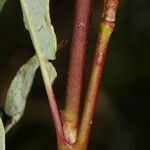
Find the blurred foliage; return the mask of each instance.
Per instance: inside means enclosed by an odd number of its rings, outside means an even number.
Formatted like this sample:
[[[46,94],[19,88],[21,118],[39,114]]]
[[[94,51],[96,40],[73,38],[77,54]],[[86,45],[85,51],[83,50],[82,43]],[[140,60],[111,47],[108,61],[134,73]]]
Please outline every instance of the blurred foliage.
[[[117,17],[116,27],[111,39],[105,64],[101,87],[99,94],[95,116],[95,120],[90,141],[89,149],[94,150],[98,149],[107,150],[149,150],[150,148],[149,140],[150,126],[150,100],[150,90],[149,86],[150,82],[150,27],[150,4],[149,0],[136,0],[132,1],[128,0],[121,1],[121,2]],[[50,114],[49,104],[48,106],[47,98],[40,73],[37,74],[27,105],[24,116],[20,122],[7,134],[7,145],[6,150],[35,150],[56,149],[56,141],[54,129]],[[7,3],[0,15],[0,62],[1,72],[0,87],[1,105],[3,105],[9,84],[19,67],[35,53],[28,33],[24,28],[22,17],[22,14],[19,1],[12,0],[7,2]],[[65,39],[71,40],[71,34],[74,9],[74,0],[65,0],[61,1],[57,0],[52,0],[51,9],[52,19],[58,39],[58,43]],[[55,83],[55,91],[57,98],[57,100],[61,107],[64,98],[69,52],[69,42],[68,45],[57,52],[57,59],[55,62],[55,66],[58,72],[58,77]],[[88,79],[88,75],[92,56],[96,41],[101,11],[101,1],[95,0],[93,7],[93,12],[89,40],[89,45],[87,57],[87,64],[85,80],[85,90]]]
[[[7,0],[1,0],[0,3],[0,12],[2,10],[4,5],[5,5],[6,1]]]

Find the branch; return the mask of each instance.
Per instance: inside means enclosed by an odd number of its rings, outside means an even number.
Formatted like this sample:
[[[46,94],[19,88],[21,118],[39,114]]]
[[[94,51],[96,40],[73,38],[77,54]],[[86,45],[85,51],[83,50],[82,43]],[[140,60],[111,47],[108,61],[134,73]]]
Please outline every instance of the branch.
[[[93,61],[92,69],[90,78],[89,83],[88,89],[85,101],[85,107],[84,105],[83,115],[81,120],[81,124],[79,132],[79,135],[77,143],[80,143],[81,147],[82,146],[84,147],[81,149],[86,149],[86,148],[88,141],[92,123],[93,119],[94,112],[97,95],[99,87],[102,74],[103,67],[105,59],[106,52],[111,34],[112,34],[115,24],[115,17],[118,6],[118,0],[105,0],[104,6],[104,10],[102,16],[102,20],[100,24],[100,28],[98,37],[97,42],[95,54]]]
[[[83,74],[85,65],[85,61],[87,45],[88,32],[90,19],[92,7],[92,0],[77,0],[76,3],[75,22],[74,21],[73,35],[71,48],[70,61],[69,66],[68,77],[66,93],[66,106],[65,110],[62,114],[63,123],[64,127],[64,131],[67,141],[70,141],[70,143],[74,143],[76,138],[77,127],[80,108],[81,94],[83,83]]]
[[[57,75],[55,68],[49,60],[54,60],[56,56],[57,44],[56,36],[54,30],[54,29],[51,23],[49,8],[49,0],[43,0],[43,3],[41,0],[37,0],[35,1],[31,0],[25,1],[27,0],[20,0],[23,12],[25,26],[27,30],[29,30],[32,41],[35,49],[37,60],[38,60],[41,71],[42,76],[46,90],[48,96],[54,122],[54,123],[56,130],[58,142],[58,146],[62,143],[64,144],[65,142],[64,137],[62,124],[55,98],[52,89],[52,85]],[[42,2],[42,6],[41,3],[41,1]]]
[[[46,89],[48,97],[49,102],[51,109],[54,122],[55,128],[56,128],[57,140],[58,144],[66,144],[64,137],[64,134],[61,121],[58,109],[55,98],[52,87],[51,85],[48,89]]]

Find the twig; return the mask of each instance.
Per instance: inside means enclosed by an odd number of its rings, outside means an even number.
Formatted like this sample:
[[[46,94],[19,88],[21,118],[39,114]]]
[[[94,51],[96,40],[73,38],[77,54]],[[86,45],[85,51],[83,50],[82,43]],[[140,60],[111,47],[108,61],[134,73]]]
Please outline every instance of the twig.
[[[71,48],[70,61],[69,66],[68,77],[66,93],[66,107],[62,117],[63,119],[64,131],[66,139],[71,143],[74,143],[76,138],[77,127],[79,114],[80,108],[81,95],[83,80],[83,75],[85,63],[85,60],[87,45],[88,32],[92,6],[92,1],[94,0],[77,0],[76,3],[75,21],[74,22],[73,35]]]
[[[113,31],[115,24],[115,17],[118,6],[118,0],[105,0],[104,5],[104,9],[102,17],[102,21],[100,24],[100,29],[97,42],[95,55],[93,61],[92,69],[90,78],[89,83],[88,89],[85,101],[85,107],[84,105],[83,115],[81,120],[81,124],[79,132],[79,135],[77,143],[80,143],[81,147],[82,145],[82,150],[86,149],[86,148],[88,141],[92,123],[93,119],[94,112],[97,95],[99,87],[102,74],[103,67],[106,53],[107,48],[111,34]]]
[[[59,144],[66,144],[64,137],[64,134],[61,121],[58,109],[55,98],[52,87],[51,85],[48,89],[46,89],[48,97],[49,102],[51,109],[54,122],[56,130],[57,138],[58,145]]]

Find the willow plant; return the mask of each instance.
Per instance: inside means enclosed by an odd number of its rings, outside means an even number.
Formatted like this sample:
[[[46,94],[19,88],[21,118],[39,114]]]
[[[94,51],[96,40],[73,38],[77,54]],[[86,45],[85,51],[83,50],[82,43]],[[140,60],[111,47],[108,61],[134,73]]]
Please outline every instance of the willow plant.
[[[51,111],[56,131],[58,147],[58,150],[86,150],[88,146],[88,141],[90,136],[90,132],[93,120],[93,116],[95,108],[96,100],[99,87],[108,44],[115,25],[115,18],[118,5],[118,0],[104,0],[103,5],[103,12],[101,16],[98,38],[92,65],[89,82],[83,112],[81,110],[81,103],[83,88],[82,90],[83,82],[83,77],[85,65],[85,61],[88,38],[88,34],[93,0],[76,0],[76,5],[72,40],[68,77],[65,100],[66,104],[64,110],[59,110],[53,90],[53,83],[57,76],[57,73],[52,63],[53,60],[56,59],[57,45],[57,41],[50,17],[49,0],[20,0],[25,28],[29,31],[32,42],[35,49],[35,55],[26,62],[19,70],[10,85],[6,98],[5,104],[0,113],[0,150],[5,150],[5,134],[19,121],[23,114],[26,105],[26,101],[32,85],[37,69],[40,68],[48,98]],[[6,1],[7,0],[0,0],[0,11],[1,11]]]

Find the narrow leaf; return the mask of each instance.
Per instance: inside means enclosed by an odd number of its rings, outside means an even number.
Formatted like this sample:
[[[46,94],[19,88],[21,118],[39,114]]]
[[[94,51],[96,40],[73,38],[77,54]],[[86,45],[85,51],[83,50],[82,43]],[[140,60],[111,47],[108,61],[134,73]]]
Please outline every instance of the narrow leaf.
[[[57,75],[54,67],[53,66],[48,60],[52,60],[55,59],[55,55],[57,50],[57,42],[53,27],[51,23],[50,17],[49,6],[49,0],[20,0],[21,2],[22,9],[24,18],[25,25],[28,30],[29,30],[33,44],[35,48],[36,53],[40,66],[42,74],[46,87],[52,84]]]
[[[46,80],[48,84],[52,84],[57,75],[57,74],[53,65],[47,60],[51,60],[55,59],[55,55],[57,48],[56,36],[54,32],[53,26],[51,24],[49,12],[49,0],[20,0],[23,9],[23,13],[25,25],[28,30],[29,30],[33,43],[34,46],[36,50],[37,56],[32,57],[29,61],[20,68],[12,82],[8,91],[6,100],[5,105],[4,111],[11,119],[5,128],[6,132],[22,117],[25,108],[26,102],[27,97],[30,91],[30,89],[32,85],[35,73],[40,63],[43,66],[42,69],[45,75]],[[41,61],[38,60],[40,59]]]
[[[5,150],[5,132],[4,128],[1,117],[0,120],[0,150]]]
[[[57,137],[63,141],[64,140],[63,135],[63,131],[60,118],[58,109],[52,90],[52,84],[57,75],[55,69],[51,63],[50,64],[49,60],[54,60],[55,58],[57,47],[57,42],[53,27],[51,23],[50,17],[49,6],[49,0],[20,0],[22,8],[24,18],[25,26],[30,33],[31,38],[34,46],[40,67],[46,90],[48,96],[54,122],[57,134]]]
[[[20,0],[23,12],[23,14],[25,25],[27,30],[29,30],[33,43],[34,46],[37,52],[43,56],[41,57],[43,57],[50,60],[54,60],[57,48],[56,36],[54,32],[53,25],[52,27],[49,13],[49,0]]]
[[[8,91],[6,100],[4,110],[7,115],[12,118],[11,123],[6,127],[6,131],[10,129],[21,117],[23,114],[25,108],[26,102],[27,97],[30,91],[33,81],[35,73],[39,65],[36,57],[34,56],[25,64],[20,68],[13,80]]]

